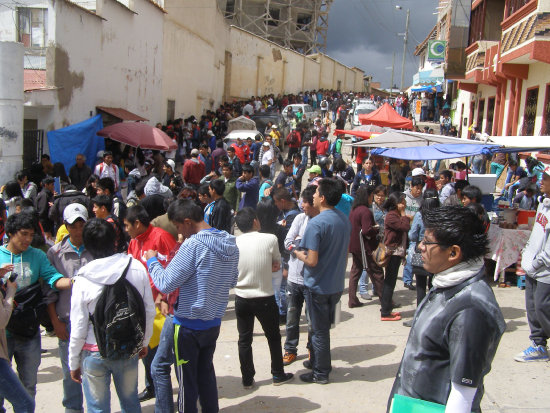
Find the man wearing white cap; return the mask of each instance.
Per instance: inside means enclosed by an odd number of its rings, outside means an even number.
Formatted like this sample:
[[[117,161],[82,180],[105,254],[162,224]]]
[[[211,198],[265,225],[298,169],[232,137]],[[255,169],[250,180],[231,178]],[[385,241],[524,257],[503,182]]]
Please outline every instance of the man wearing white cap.
[[[526,273],[526,282],[525,297],[528,323],[530,328],[530,338],[532,345],[522,352],[515,356],[515,360],[520,362],[549,361],[547,341],[550,336],[550,243],[548,236],[550,229],[550,166],[545,168],[542,179],[540,189],[546,198],[539,204],[533,228],[528,242],[523,251],[521,265]]]
[[[274,152],[272,148],[271,149],[271,144],[267,140],[265,141],[264,141],[262,145],[263,147],[263,151],[261,161],[261,165],[267,165],[269,166],[271,171],[270,175],[271,179],[273,179],[275,172],[275,163]]]
[[[91,254],[84,248],[82,235],[84,225],[88,218],[87,208],[78,203],[72,203],[65,208],[63,214],[63,220],[69,234],[60,242],[51,247],[47,253],[48,258],[57,271],[67,278],[72,278],[82,266],[93,260]],[[83,412],[83,397],[81,384],[76,382],[71,379],[68,363],[68,353],[70,330],[70,308],[71,290],[62,290],[57,293],[57,301],[48,305],[48,312],[52,321],[55,333],[59,340],[59,355],[63,372],[63,399],[62,403],[66,411],[77,412]]]

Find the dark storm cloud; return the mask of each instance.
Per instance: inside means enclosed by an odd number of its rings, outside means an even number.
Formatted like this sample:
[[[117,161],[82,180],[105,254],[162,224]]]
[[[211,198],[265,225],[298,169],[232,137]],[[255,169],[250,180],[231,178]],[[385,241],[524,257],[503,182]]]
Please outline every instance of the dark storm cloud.
[[[436,10],[438,0],[336,0],[332,3],[329,15],[327,43],[327,54],[349,66],[356,66],[364,70],[366,74],[373,75],[373,80],[382,82],[382,87],[390,87],[392,56],[395,51],[394,84],[400,87],[402,57],[403,53],[403,36],[397,34],[405,32],[406,9],[410,9],[409,37],[405,65],[405,76],[404,85],[408,88],[412,83],[412,76],[418,69],[418,63],[413,54],[414,50],[419,42],[423,41],[436,23],[437,16],[433,14]],[[402,6],[401,10],[396,9],[397,5]]]

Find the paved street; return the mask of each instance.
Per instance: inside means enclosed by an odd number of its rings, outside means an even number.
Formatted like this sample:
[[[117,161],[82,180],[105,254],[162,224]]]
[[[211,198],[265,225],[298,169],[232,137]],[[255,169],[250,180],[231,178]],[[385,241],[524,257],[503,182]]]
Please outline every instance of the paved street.
[[[257,388],[245,391],[241,385],[237,347],[237,333],[233,294],[223,322],[215,356],[215,364],[218,380],[220,407],[222,412],[364,412],[373,413],[384,412],[387,400],[409,331],[401,322],[380,322],[379,317],[379,303],[377,299],[360,308],[348,309],[346,296],[342,300],[342,321],[332,332],[331,343],[334,368],[328,385],[304,384],[297,377],[292,383],[276,387],[271,384],[268,345],[257,322],[254,346]],[[486,393],[482,404],[484,413],[517,413],[550,412],[550,399],[548,385],[550,378],[550,365],[546,363],[521,364],[513,361],[513,356],[528,345],[528,329],[524,307],[524,292],[515,287],[502,289],[494,289],[507,323],[507,330],[501,342],[490,372],[485,381]],[[61,402],[62,398],[61,370],[57,354],[57,339],[44,337],[43,347],[49,350],[43,357],[39,375],[37,402],[37,412],[62,412]],[[403,283],[398,280],[395,300],[402,304],[401,311],[405,318],[411,317],[414,310],[415,292],[403,289]],[[302,324],[298,360],[286,370],[298,374],[306,372],[301,363],[307,355],[305,344],[307,336],[306,325]],[[143,403],[143,412],[150,413],[154,411],[154,402]],[[113,396],[113,412],[119,412],[118,400]],[[139,390],[143,389],[143,369],[140,365],[140,381]],[[175,378],[173,382],[177,392]]]

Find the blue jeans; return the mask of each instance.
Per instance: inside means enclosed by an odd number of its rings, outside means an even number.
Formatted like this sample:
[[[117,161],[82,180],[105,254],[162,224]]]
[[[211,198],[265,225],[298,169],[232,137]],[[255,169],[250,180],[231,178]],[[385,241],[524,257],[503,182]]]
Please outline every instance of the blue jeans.
[[[213,327],[206,330],[194,330],[178,325],[174,325],[174,345],[179,381],[178,409],[179,413],[198,413],[197,404],[198,398],[200,401],[202,413],[217,413],[219,410],[217,384],[213,360],[217,340],[220,330],[220,326]]]
[[[41,338],[39,330],[32,339],[28,339],[11,336],[7,338],[8,348],[8,354],[11,361],[12,357],[16,361],[18,375],[23,385],[34,401],[36,393],[37,375],[39,366],[41,362]],[[3,400],[0,404],[2,407]]]
[[[406,263],[403,270],[403,280],[404,284],[411,284],[413,280],[412,266],[411,259],[413,254],[415,250],[416,243],[412,242],[411,242],[408,248],[406,258]]]
[[[472,168],[474,172],[474,174],[482,174],[484,173],[483,168],[484,170],[483,166],[485,161],[483,156],[482,156],[477,155],[473,157],[472,162]]]
[[[360,295],[368,293],[368,286],[369,282],[368,275],[366,270],[363,270],[359,280],[359,291]]]
[[[160,339],[155,356],[151,365],[151,373],[156,394],[155,407],[155,412],[159,413],[168,412],[173,412],[174,408],[173,395],[171,377],[171,368],[175,361],[174,352],[174,332],[173,315],[168,315],[166,319],[160,334]]]
[[[321,379],[327,379],[331,369],[330,338],[330,328],[334,318],[336,305],[340,299],[342,292],[331,294],[316,294],[306,287],[305,292],[305,296],[311,328],[311,360],[314,377]]]
[[[70,369],[68,364],[69,346],[69,340],[58,340],[59,353],[63,374],[63,399],[62,403],[65,408],[65,413],[84,413],[83,404],[83,400],[82,385],[72,380],[70,374]],[[67,333],[70,334],[70,321],[64,324],[66,324]]]
[[[101,413],[110,412],[111,399],[110,390],[111,376],[112,376],[120,404],[122,413],[130,413],[141,412],[137,389],[138,379],[138,357],[135,356],[129,359],[117,360],[110,360],[101,358],[99,352],[92,352],[84,350],[81,355],[82,381],[84,394],[86,399],[87,409],[87,413]]]
[[[24,387],[13,370],[12,370],[8,361],[4,359],[0,359],[0,397],[7,399],[12,405],[14,413],[30,413],[34,412],[35,406],[35,402]],[[4,413],[5,409],[0,406],[0,411]]]
[[[301,149],[302,160],[301,165],[302,166],[305,168],[307,168],[308,158],[308,146],[303,146]]]
[[[274,292],[275,294],[275,299],[278,307],[279,315],[284,317],[287,313],[287,299],[286,295],[287,283],[287,278],[283,276],[280,286],[279,290]]]
[[[305,291],[306,287],[302,284],[296,284],[289,281],[287,283],[287,300],[288,306],[287,313],[286,334],[286,338],[284,346],[285,352],[297,354],[297,347],[299,340],[299,333],[300,319],[305,300]],[[309,341],[306,347],[310,349],[310,345]],[[308,330],[308,336],[311,334]]]

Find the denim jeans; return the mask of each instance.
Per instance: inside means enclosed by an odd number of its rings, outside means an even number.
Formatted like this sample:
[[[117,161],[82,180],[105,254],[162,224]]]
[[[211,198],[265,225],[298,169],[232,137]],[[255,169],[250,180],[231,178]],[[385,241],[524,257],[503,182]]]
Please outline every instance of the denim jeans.
[[[151,370],[151,365],[155,356],[157,351],[157,347],[153,348],[148,347],[148,352],[146,356],[142,360],[145,372],[145,389],[154,393],[155,389],[152,377]]]
[[[331,294],[316,294],[306,287],[305,291],[305,295],[309,318],[311,326],[311,360],[314,377],[321,379],[327,379],[331,370],[330,337],[330,327],[334,320],[335,310],[336,305],[340,299],[342,292]]]
[[[11,336],[7,338],[8,348],[8,354],[11,361],[12,357],[16,361],[18,375],[24,387],[34,400],[36,394],[37,374],[39,366],[41,362],[41,338],[39,330],[32,339],[28,339]]]
[[[282,357],[281,338],[275,300],[273,296],[253,298],[244,298],[237,296],[235,298],[235,311],[237,322],[237,328],[239,335],[238,344],[240,365],[243,383],[246,385],[251,384],[255,374],[253,359],[252,347],[255,317],[260,322],[269,346],[271,361],[271,372],[272,376],[282,376],[284,372]]]
[[[359,282],[359,291],[360,295],[362,295],[368,293],[368,283],[369,285],[368,279],[368,275],[366,270],[363,270],[360,277]]]
[[[58,340],[59,353],[63,374],[63,399],[62,403],[65,408],[65,413],[84,413],[83,404],[83,400],[82,385],[72,380],[70,374],[70,369],[68,364],[69,346],[69,340]],[[70,321],[66,323],[67,332],[70,336]]]
[[[305,168],[307,168],[308,158],[308,146],[303,146],[301,149],[302,160],[301,165],[302,166]]]
[[[412,242],[411,242],[408,248],[406,258],[406,263],[403,270],[403,280],[404,284],[411,284],[413,280],[412,263],[411,264],[412,255],[414,254],[416,243]]]
[[[81,364],[83,389],[86,401],[88,413],[101,413],[110,412],[111,400],[110,390],[111,376],[112,376],[119,400],[122,413],[130,413],[141,412],[137,389],[138,381],[138,357],[135,356],[129,359],[115,360],[102,359],[99,352],[92,352],[84,350],[81,355]]]
[[[286,277],[282,277],[281,283],[279,289],[275,291],[275,298],[278,308],[278,312],[280,316],[286,316],[287,312],[287,299],[286,295],[287,283],[287,279]]]
[[[15,373],[12,369],[8,360],[0,359],[0,397],[7,399],[12,405],[14,413],[30,413],[34,412],[35,405],[34,401],[22,384]],[[4,413],[5,409],[0,406],[0,412]]]
[[[161,331],[159,344],[151,366],[151,372],[156,394],[155,407],[155,412],[159,413],[170,412],[174,412],[173,392],[171,378],[171,368],[175,361],[174,352],[174,332],[173,315],[168,315]]]
[[[178,325],[174,325],[174,347],[179,380],[178,411],[182,413],[198,413],[197,404],[197,399],[201,400],[201,413],[217,413],[219,409],[216,377],[213,362],[213,357],[220,330],[220,326],[213,327],[205,330],[194,330]]]
[[[285,351],[289,353],[297,354],[297,348],[299,340],[299,333],[300,319],[305,300],[305,286],[302,284],[296,284],[289,281],[287,283],[287,302],[288,306],[287,311],[286,336],[284,347]],[[310,348],[308,343],[307,348]]]

